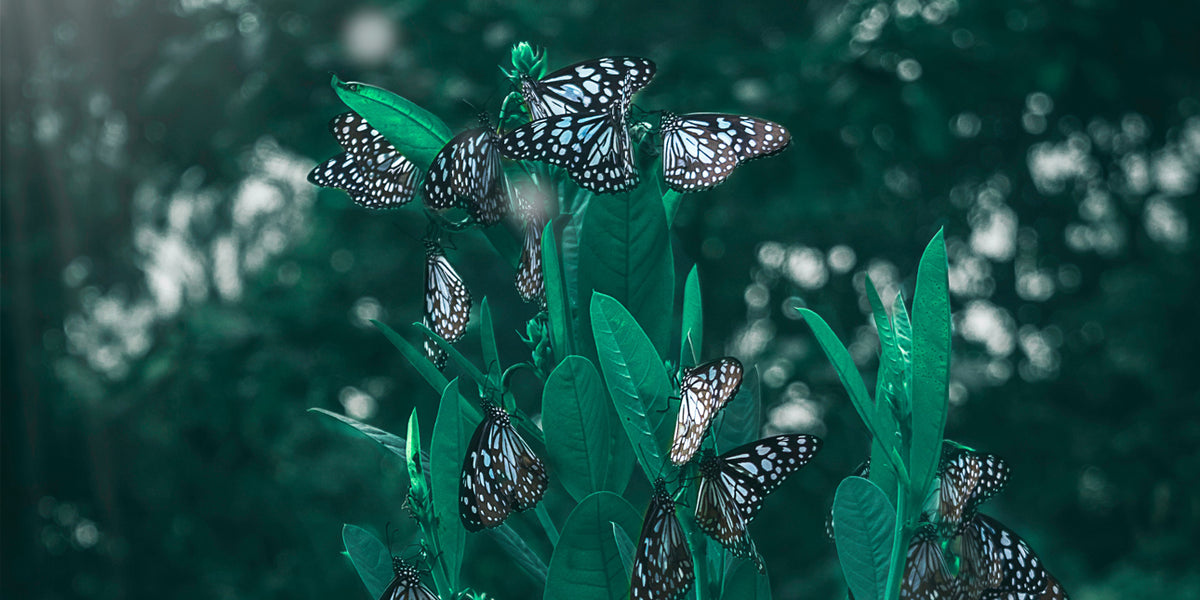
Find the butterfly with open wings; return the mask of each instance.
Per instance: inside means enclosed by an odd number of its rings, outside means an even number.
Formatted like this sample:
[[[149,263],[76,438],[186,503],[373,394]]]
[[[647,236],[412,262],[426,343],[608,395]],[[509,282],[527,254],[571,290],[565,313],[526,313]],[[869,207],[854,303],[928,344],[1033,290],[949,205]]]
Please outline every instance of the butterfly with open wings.
[[[588,60],[565,67],[538,79],[527,76],[520,77],[521,94],[533,120],[582,112],[596,112],[620,98],[621,87],[627,85],[631,94],[647,85],[655,74],[656,66],[653,62],[643,58],[627,57],[606,57]]]
[[[414,196],[416,181],[416,166],[402,156],[390,142],[357,113],[347,112],[334,117],[330,122],[329,129],[344,151],[316,166],[308,175],[308,181],[319,186],[341,189],[347,192],[356,204],[369,208],[395,208],[408,203]]]
[[[663,176],[668,186],[675,191],[690,192],[708,189],[724,181],[738,165],[749,160],[779,153],[790,144],[791,134],[781,125],[760,118],[718,113],[697,113],[681,115],[665,112],[661,118]]]

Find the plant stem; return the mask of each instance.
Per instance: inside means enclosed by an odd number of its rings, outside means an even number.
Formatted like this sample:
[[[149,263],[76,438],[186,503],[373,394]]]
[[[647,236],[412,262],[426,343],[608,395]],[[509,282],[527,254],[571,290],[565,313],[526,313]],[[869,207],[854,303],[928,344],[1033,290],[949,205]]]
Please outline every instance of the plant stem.
[[[551,519],[543,503],[538,503],[535,508],[535,513],[553,548],[557,546],[559,539],[559,533],[555,525]]]
[[[424,519],[418,521],[423,537],[429,544],[436,560],[436,567],[430,570],[440,597],[452,597],[455,591],[451,586],[449,579],[449,570],[445,562],[444,554],[441,550],[439,538],[437,534],[436,524],[432,522],[427,523]]]
[[[898,600],[901,584],[907,553],[907,541],[908,533],[906,525],[908,504],[910,491],[908,484],[901,484],[897,496],[897,508],[893,544],[891,552],[886,591],[885,600]]]
[[[708,600],[711,596],[711,590],[709,589],[708,564],[705,546],[707,541],[703,536],[698,534],[690,518],[686,514],[680,521],[692,558],[695,577],[695,599],[700,600]]]

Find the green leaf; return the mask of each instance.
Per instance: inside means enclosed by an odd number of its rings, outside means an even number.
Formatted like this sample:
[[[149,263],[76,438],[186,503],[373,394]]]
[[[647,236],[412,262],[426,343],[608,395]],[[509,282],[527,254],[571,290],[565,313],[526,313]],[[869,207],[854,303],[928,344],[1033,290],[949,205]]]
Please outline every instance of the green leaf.
[[[354,525],[347,524],[343,525],[342,537],[346,553],[367,590],[371,599],[380,598],[393,578],[393,572],[390,553],[386,546],[367,530]]]
[[[494,386],[499,387],[499,375],[503,367],[500,361],[492,318],[486,295],[481,301],[480,320],[481,350],[485,368],[490,376],[494,370],[497,376],[492,382]]]
[[[625,499],[611,492],[601,491],[584,498],[568,516],[551,560],[544,598],[554,600],[569,598],[573,600],[622,600],[628,596],[629,583],[613,533],[613,522],[628,531],[638,529],[641,517]]]
[[[452,137],[452,131],[440,118],[408,100],[388,90],[357,82],[342,82],[336,75],[332,77],[331,84],[340,99],[352,110],[366,119],[368,123],[386,137],[401,154],[423,169],[432,162],[435,156]]]
[[[406,458],[410,482],[415,481],[423,481],[424,466],[421,459],[421,447],[418,417],[417,411],[414,409],[410,414],[408,422],[406,453]]]
[[[370,320],[400,352],[405,359],[410,363],[434,390],[440,394],[448,383],[446,377],[425,357],[423,353],[388,326],[377,320]]]
[[[938,231],[926,249],[919,264],[913,311],[912,412],[912,446],[910,455],[912,475],[912,512],[919,512],[929,486],[933,480],[940,456],[948,402],[948,386],[951,332],[946,253],[942,230]]]
[[[483,372],[469,360],[453,345],[422,323],[416,321],[411,325],[421,333],[430,337],[435,344],[447,353],[449,360],[457,366],[482,389],[487,389],[487,379]]]
[[[858,477],[846,477],[838,487],[835,496],[833,511],[833,524],[837,551],[845,579],[855,600],[883,600],[886,596],[887,580],[895,528],[896,513],[884,492],[868,480]]]
[[[623,305],[643,327],[661,359],[666,357],[670,344],[674,298],[674,268],[668,228],[661,200],[654,186],[646,182],[632,192],[607,195],[589,202],[580,233],[579,252],[579,297],[581,303],[590,299],[592,290],[613,297]],[[592,331],[586,324],[580,330],[586,335]]]
[[[485,530],[499,545],[503,547],[507,555],[513,559],[537,584],[545,586],[548,570],[545,563],[506,522],[497,527]]]
[[[556,361],[560,361],[574,351],[571,333],[573,329],[570,314],[570,303],[564,284],[562,266],[559,260],[553,221],[547,223],[542,236],[543,274],[551,342]]]
[[[371,439],[400,458],[406,460],[407,444],[404,438],[361,422],[349,417],[319,408],[310,408],[309,411],[330,417],[350,427],[357,432]],[[422,455],[423,463],[428,464],[427,456]]]
[[[702,351],[703,329],[703,318],[700,279],[698,273],[697,266],[693,266],[687,277],[685,284],[681,322],[681,366],[694,366],[698,355]]]
[[[880,340],[880,360],[876,379],[875,416],[881,434],[891,436],[894,440],[899,428],[892,405],[895,401],[894,393],[903,369],[896,368],[897,359],[890,319],[874,285],[869,276],[865,280],[867,296],[869,300]],[[870,480],[886,493],[891,503],[895,504],[897,492],[897,479],[895,471],[891,468],[886,449],[879,440],[872,439],[870,463],[878,466],[870,471]]]
[[[724,452],[759,438],[761,422],[760,378],[757,366],[754,366],[744,375],[742,384],[737,393],[727,404],[718,417],[719,427],[716,433],[717,450]]]
[[[737,560],[731,567],[724,579],[721,595],[722,600],[771,600],[769,578],[765,575],[760,575],[753,561],[747,560]]]
[[[481,228],[477,230],[484,236],[501,258],[511,267],[515,269],[519,263],[523,241],[515,229],[506,222],[488,227]]]
[[[459,577],[466,539],[466,532],[459,517],[459,495],[460,473],[467,446],[477,424],[480,419],[475,410],[460,393],[459,381],[456,377],[446,388],[442,396],[432,434],[430,449],[430,471],[433,512],[436,518],[438,539],[451,589],[460,589]]]
[[[599,374],[588,359],[578,356],[568,356],[554,370],[547,379],[543,391],[542,410],[547,452],[563,486],[578,501],[597,491],[606,489],[607,464],[611,457],[609,448],[611,441],[608,404]]]
[[[613,536],[627,579],[632,577],[632,565],[635,551],[635,546],[630,537],[622,527],[615,522],[610,522],[612,526]]]
[[[615,299],[598,292],[592,296],[590,313],[602,372],[622,425],[648,478],[652,478],[662,470],[663,462],[655,436],[659,420],[649,416],[672,393],[669,378],[650,340],[627,310]]]
[[[675,190],[667,190],[662,196],[663,204],[668,224],[668,226],[673,226],[683,195]]]

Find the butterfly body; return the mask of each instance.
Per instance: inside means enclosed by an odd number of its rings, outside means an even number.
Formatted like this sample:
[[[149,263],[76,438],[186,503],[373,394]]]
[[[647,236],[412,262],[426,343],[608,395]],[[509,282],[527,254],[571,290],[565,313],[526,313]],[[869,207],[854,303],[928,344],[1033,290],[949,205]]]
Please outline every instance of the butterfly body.
[[[426,239],[426,269],[425,273],[424,322],[425,326],[449,342],[455,342],[464,335],[469,318],[471,305],[471,296],[461,278],[450,263],[441,247],[436,241]],[[424,349],[426,356],[440,369],[446,365],[447,354],[431,340],[426,338]]]
[[[960,532],[970,521],[979,505],[987,499],[1003,490],[1007,485],[1010,473],[1007,463],[998,456],[980,452],[963,452],[944,457],[946,461],[940,469],[939,510],[939,520],[943,534],[949,537]]]
[[[315,185],[345,190],[356,204],[370,208],[396,208],[411,201],[415,193],[416,167],[398,152],[393,145],[356,113],[350,112],[333,117],[328,128],[344,151],[316,166],[308,175],[308,180]]]
[[[457,135],[440,150],[431,164],[423,185],[426,206],[437,213],[458,206],[464,207],[475,222],[483,226],[489,226],[497,223],[509,212],[507,186],[499,152],[500,138],[484,117],[481,117],[482,127],[467,130]]]
[[[438,596],[428,589],[421,581],[421,572],[412,565],[399,558],[394,556],[393,561],[394,577],[380,597],[380,600],[438,600]]]
[[[629,600],[681,600],[693,586],[695,578],[693,561],[681,526],[675,513],[675,503],[661,477],[654,482],[654,492],[643,522],[639,543],[634,556]]]
[[[549,484],[544,465],[512,426],[510,418],[503,408],[489,402],[484,402],[484,419],[476,429],[467,447],[467,453],[464,459],[460,484],[460,518],[468,532],[499,526],[512,512],[520,512],[534,507],[542,498]]]
[[[741,384],[744,368],[736,358],[726,357],[700,365],[688,371],[681,382],[679,411],[670,454],[671,461],[678,466],[687,463],[696,453],[714,415],[735,395]]]
[[[753,117],[716,113],[698,113],[679,115],[667,112],[662,115],[660,128],[662,135],[663,176],[669,187],[680,192],[691,192],[710,188],[724,181],[739,164],[752,159],[772,155],[785,149],[791,141],[790,133],[779,124]]]

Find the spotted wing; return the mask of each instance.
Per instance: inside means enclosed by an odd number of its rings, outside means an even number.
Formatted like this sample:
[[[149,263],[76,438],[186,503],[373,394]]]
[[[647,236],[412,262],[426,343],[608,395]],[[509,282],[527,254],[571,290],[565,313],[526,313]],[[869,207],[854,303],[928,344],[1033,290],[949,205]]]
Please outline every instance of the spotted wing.
[[[1008,590],[988,590],[981,596],[981,600],[1068,600],[1068,596],[1060,583],[1054,577],[1047,574],[1047,583],[1045,587],[1042,591],[1035,593],[1027,593]]]
[[[638,184],[638,174],[633,162],[632,147],[623,109],[603,112],[593,112],[549,117],[531,122],[505,135],[503,139],[502,153],[512,159],[545,162],[563,167],[578,185],[595,193],[609,193],[627,190]]]
[[[656,66],[651,60],[635,57],[605,57],[581,62],[562,68],[538,80],[523,78],[521,84],[521,92],[533,120],[575,113],[599,111],[619,98],[622,85],[628,84],[631,94],[648,84],[655,74]]]
[[[645,517],[639,543],[634,557],[629,600],[682,600],[694,584],[693,561],[681,526],[675,513],[674,505],[669,496],[663,497],[656,492]]]
[[[754,478],[745,473],[726,470],[718,470],[714,477],[701,477],[695,510],[695,520],[701,530],[718,542],[736,556],[754,559],[757,565],[762,569],[761,561],[748,534],[747,527],[749,519],[745,518],[739,503],[735,498],[734,489],[741,498],[758,498],[761,503],[762,492],[761,487]]]
[[[681,383],[680,404],[670,457],[673,463],[679,465],[687,463],[697,451],[713,417],[736,393],[741,384],[744,369],[737,359],[729,357],[708,362],[689,371]]]
[[[441,149],[431,164],[423,186],[426,206],[435,211],[444,211],[456,206],[463,206],[477,223],[486,226],[497,224],[508,212],[508,201],[505,179],[498,149],[499,136],[489,127],[480,127],[463,132],[456,136]]]
[[[449,342],[454,342],[460,339],[465,332],[471,308],[471,297],[462,280],[443,253],[436,252],[427,254],[425,309],[430,329]]]
[[[383,136],[356,113],[350,112],[335,117],[330,123],[331,132],[345,151],[321,163],[308,174],[308,180],[316,185],[345,190],[354,202],[362,206],[372,208],[394,208],[410,202],[415,192],[416,166],[402,156]]]
[[[492,412],[477,428],[468,445],[460,480],[460,517],[467,531],[475,531],[500,525],[510,513],[526,510],[536,505],[544,495],[548,482],[543,464],[508,422],[507,415],[500,416]]]
[[[960,581],[972,598],[986,592],[1036,594],[1047,590],[1049,577],[1040,560],[1025,541],[997,521],[985,515],[976,514],[962,533],[962,567],[959,577]]]
[[[944,558],[936,529],[932,524],[925,524],[915,532],[909,545],[901,587],[901,597],[910,600],[949,600],[952,592],[952,578]]]
[[[543,232],[548,219],[544,212],[532,208],[524,217],[524,240],[519,265],[516,276],[516,287],[519,294],[525,302],[536,302],[544,306],[545,302],[545,287],[543,273],[541,246]]]
[[[1004,489],[1008,482],[1010,471],[1005,461],[997,456],[978,452],[962,452],[949,459],[940,476],[939,507],[940,519],[944,532],[952,535],[961,531],[971,519],[980,504],[987,499]]]
[[[425,357],[439,370],[444,369],[448,361],[448,353],[435,343],[430,336],[426,335],[422,346]],[[424,315],[423,324],[432,330],[432,323],[428,315]]]
[[[419,570],[405,564],[396,568],[394,577],[381,596],[379,600],[438,600],[438,597],[421,582]]]
[[[757,485],[732,485],[728,488],[747,522],[753,520],[761,506],[765,496],[775,490],[789,476],[807,464],[822,447],[821,438],[805,434],[788,434],[766,438],[739,447],[721,456],[722,475],[729,476],[731,484],[743,477],[751,478]]]
[[[666,112],[663,117],[661,127],[663,138],[663,174],[668,186],[677,191],[688,192],[710,188],[724,181],[738,165],[750,159],[772,155],[785,149],[790,142],[790,133],[780,125],[769,121],[752,117],[715,113],[699,113],[677,116]]]

